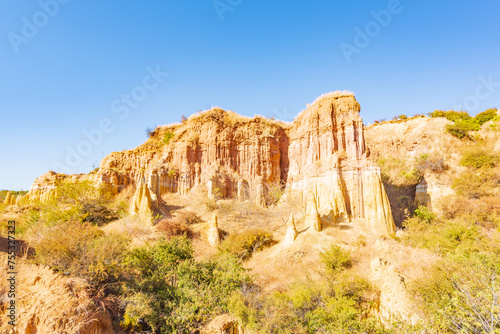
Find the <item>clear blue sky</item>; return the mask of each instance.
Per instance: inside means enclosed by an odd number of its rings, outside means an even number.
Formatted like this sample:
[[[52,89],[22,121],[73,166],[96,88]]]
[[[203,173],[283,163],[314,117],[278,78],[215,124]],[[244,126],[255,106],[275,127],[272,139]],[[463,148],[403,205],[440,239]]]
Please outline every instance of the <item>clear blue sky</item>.
[[[472,115],[491,107],[500,107],[500,46],[499,27],[500,1],[441,1],[419,0],[383,1],[294,1],[287,0],[147,1],[58,0],[24,1],[0,0],[0,189],[28,189],[35,178],[49,170],[61,172],[87,172],[110,152],[136,147],[146,139],[145,128],[179,121],[182,114],[187,116],[215,105],[249,116],[257,114],[290,120],[323,92],[346,89],[355,92],[365,124],[403,113],[408,115],[464,106]],[[68,148],[83,153],[68,162]],[[88,142],[82,131],[94,133],[94,144]],[[148,72],[160,71],[155,80]],[[122,100],[133,93],[132,101]],[[378,22],[372,13],[379,13]]]

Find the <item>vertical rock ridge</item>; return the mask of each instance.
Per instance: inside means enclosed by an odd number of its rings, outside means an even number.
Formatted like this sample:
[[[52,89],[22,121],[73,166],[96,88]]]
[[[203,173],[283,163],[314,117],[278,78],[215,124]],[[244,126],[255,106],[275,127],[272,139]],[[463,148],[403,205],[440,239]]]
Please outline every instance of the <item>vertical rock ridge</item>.
[[[387,197],[380,178],[380,170],[368,161],[359,103],[351,93],[330,93],[320,97],[297,116],[293,123],[288,124],[257,116],[250,118],[217,108],[191,116],[182,124],[159,127],[148,141],[135,149],[110,154],[101,161],[101,169],[95,174],[87,176],[117,193],[130,184],[150,195],[153,206],[167,191],[185,195],[196,186],[206,186],[210,197],[234,197],[245,199],[253,197],[260,205],[265,205],[268,187],[278,184],[284,185],[287,192],[298,192],[306,202],[309,192],[315,193],[316,211],[319,216],[331,216],[336,221],[349,221],[353,218],[365,218],[376,233],[388,235],[394,233],[394,224]],[[44,198],[53,188],[53,183],[36,180],[27,196],[28,200]],[[167,143],[162,136],[167,134],[171,135]],[[141,184],[144,175],[146,175],[145,186]]]

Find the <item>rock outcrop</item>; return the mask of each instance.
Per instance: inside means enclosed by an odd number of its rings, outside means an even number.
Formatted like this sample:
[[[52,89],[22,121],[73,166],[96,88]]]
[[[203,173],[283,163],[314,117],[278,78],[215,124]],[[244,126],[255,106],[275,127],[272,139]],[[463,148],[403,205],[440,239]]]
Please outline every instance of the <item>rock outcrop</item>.
[[[112,322],[112,316],[102,299],[96,295],[86,281],[73,277],[69,278],[55,272],[49,266],[36,265],[20,258],[16,258],[16,308],[17,312],[15,333],[33,334],[38,333],[70,333],[93,334],[108,334],[115,333]],[[14,333],[12,326],[8,323],[11,319],[7,308],[9,300],[5,292],[2,297],[0,313],[0,333]],[[0,274],[0,290],[9,291],[7,270],[3,270]],[[8,260],[7,254],[0,253],[0,263],[7,268]]]
[[[212,220],[209,222],[209,226],[207,232],[207,239],[209,244],[213,247],[218,247],[220,243],[220,238],[217,219],[217,215],[214,213]]]
[[[209,324],[204,327],[201,331],[202,334],[244,334],[244,330],[242,325],[240,323],[235,317],[228,314],[224,314],[214,318]]]
[[[307,227],[312,231],[321,231],[322,229],[321,217],[320,216],[317,209],[317,202],[315,196],[312,192],[309,192],[309,193],[306,200],[306,211],[305,222]]]
[[[135,214],[139,216],[141,220],[151,222],[153,218],[155,204],[153,202],[158,200],[152,197],[150,190],[146,182],[143,180],[137,188],[131,200],[129,211],[130,214]]]
[[[380,171],[368,161],[359,104],[351,93],[337,92],[323,95],[299,115],[293,123],[285,123],[258,116],[250,118],[217,108],[193,115],[181,124],[158,127],[144,144],[132,150],[112,153],[102,160],[100,170],[90,177],[95,181],[104,185],[114,192],[118,192],[130,184],[140,189],[144,178],[152,198],[160,199],[163,194],[172,192],[184,195],[194,188],[205,187],[212,198],[237,197],[241,199],[251,199],[262,205],[272,202],[273,189],[284,185],[287,194],[297,194],[305,200],[310,191],[314,194],[319,221],[315,225],[317,230],[321,230],[321,220],[329,217],[335,222],[348,221],[352,218],[365,218],[377,233],[387,235],[394,234],[394,224],[388,200],[381,181]],[[38,178],[29,193],[29,198],[41,198],[54,187],[51,182],[39,183]]]
[[[383,259],[376,257],[370,262],[371,278],[381,287],[380,295],[379,314],[385,321],[389,321],[400,318],[413,324],[417,323],[420,319],[419,315],[415,312],[411,297],[406,285],[404,277],[398,273],[394,265]]]
[[[12,196],[10,192],[7,192],[7,193],[4,200],[4,205],[7,206],[14,205],[16,200],[16,196]]]
[[[286,224],[286,233],[283,242],[285,243],[289,243],[293,242],[296,238],[298,233],[296,229],[294,218],[292,213],[289,220]]]

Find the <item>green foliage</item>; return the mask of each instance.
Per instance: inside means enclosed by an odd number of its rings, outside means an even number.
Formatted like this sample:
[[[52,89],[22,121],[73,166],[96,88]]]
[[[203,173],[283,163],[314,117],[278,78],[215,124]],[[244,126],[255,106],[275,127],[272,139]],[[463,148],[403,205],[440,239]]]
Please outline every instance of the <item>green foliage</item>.
[[[458,138],[461,139],[465,138],[472,139],[472,138],[469,134],[470,131],[476,131],[480,129],[480,126],[475,119],[471,118],[469,119],[464,119],[456,120],[454,124],[450,124],[446,126],[446,129],[449,133]]]
[[[440,331],[449,331],[459,333],[500,333],[500,310],[497,299],[500,292],[499,272],[500,264],[497,256],[481,254],[468,254],[458,253],[449,255],[442,261],[428,270],[425,279],[420,279],[413,283],[413,289],[421,299],[425,310],[435,329]]]
[[[435,110],[435,111],[428,114],[431,117],[442,117],[446,118],[451,121],[454,122],[461,120],[464,120],[471,119],[471,116],[465,111],[455,111],[451,110],[445,111],[439,110]]]
[[[498,163],[500,158],[498,154],[494,153],[489,153],[484,150],[476,148],[472,150],[466,151],[463,155],[460,161],[460,165],[467,167],[472,167],[477,169],[482,168],[490,168],[495,167]]]
[[[191,333],[195,332],[212,317],[218,314],[227,312],[227,304],[230,296],[242,286],[248,279],[239,263],[231,256],[225,255],[215,260],[201,263],[193,260],[193,251],[190,240],[185,237],[174,237],[169,240],[163,240],[154,245],[136,249],[129,254],[128,265],[137,272],[128,282],[128,303],[122,325],[125,327],[139,329],[141,321],[145,322],[154,332],[181,333]]]
[[[482,125],[488,121],[493,120],[498,117],[497,114],[498,110],[495,108],[491,108],[487,110],[480,113],[475,116],[475,118],[479,125]]]
[[[5,190],[1,190],[0,193],[0,203],[3,203],[8,192],[9,193],[10,191],[11,196],[20,196],[24,195],[29,191],[22,191],[24,190],[19,191]]]
[[[341,275],[334,277],[330,284],[323,281],[297,283],[289,290],[266,295],[255,289],[243,293],[239,292],[231,297],[229,305],[230,311],[241,319],[246,327],[260,333],[386,333],[382,325],[374,318],[368,315],[370,310],[377,304],[377,294],[366,280],[350,273],[346,275]]]
[[[467,220],[447,221],[435,221],[431,224],[416,217],[405,220],[403,224],[408,235],[402,239],[405,243],[414,247],[423,247],[439,253],[444,253],[444,254],[458,250],[471,251],[476,251],[481,248],[480,245],[483,240],[478,227],[475,223]]]
[[[167,145],[168,145],[170,141],[174,136],[176,134],[172,133],[174,132],[168,131],[164,134],[163,143]]]
[[[411,161],[407,159],[395,157],[391,157],[382,158],[377,161],[381,169],[382,176],[385,182],[388,182],[397,186],[403,186],[414,185],[420,182],[422,175],[418,169],[414,167]]]
[[[426,206],[422,205],[420,205],[415,211],[415,215],[422,221],[429,223],[430,223],[436,218],[434,213],[431,212]]]
[[[236,234],[231,234],[220,244],[219,249],[223,252],[227,252],[239,258],[244,260],[250,258],[254,252],[258,251],[275,243],[271,233],[262,230],[254,229],[242,233]]]
[[[465,111],[451,111],[453,110],[445,111],[437,110],[429,114],[430,117],[444,117],[453,122],[454,124],[447,125],[446,130],[451,134],[456,137],[460,139],[466,138],[467,139],[472,139],[469,133],[471,131],[476,131],[480,129],[482,125],[488,121],[497,119],[498,118],[496,109],[489,109],[485,111],[480,113],[474,117],[472,117]]]
[[[352,263],[352,259],[349,253],[336,244],[332,244],[330,247],[320,254],[323,263],[329,271],[335,272],[343,270],[351,267]]]

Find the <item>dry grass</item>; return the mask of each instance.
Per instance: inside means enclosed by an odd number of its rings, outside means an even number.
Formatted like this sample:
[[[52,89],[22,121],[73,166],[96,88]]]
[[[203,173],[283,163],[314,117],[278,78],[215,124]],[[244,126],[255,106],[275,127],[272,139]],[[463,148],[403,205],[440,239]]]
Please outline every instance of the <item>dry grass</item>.
[[[17,284],[16,305],[18,310],[17,315],[17,328],[19,332],[26,333],[78,333],[101,334],[113,332],[111,316],[106,306],[110,302],[105,299],[99,298],[96,293],[89,288],[85,281],[78,279],[64,277],[55,273],[48,267],[29,264],[23,260],[17,259]],[[6,306],[8,288],[6,284],[7,274],[2,270],[0,274],[0,293],[2,304],[0,311],[0,332],[8,333],[11,328],[8,322]],[[0,254],[2,266],[6,268],[6,256]]]
[[[130,239],[132,247],[141,246],[148,242],[154,241],[161,237],[161,233],[157,232],[153,226],[149,223],[141,221],[139,217],[135,215],[131,215],[111,223],[102,228],[105,233],[109,235],[114,233],[122,235]]]
[[[189,238],[194,238],[195,234],[187,223],[174,219],[164,218],[159,221],[156,226],[156,229],[162,233],[169,238],[174,236],[178,236],[185,235]]]

